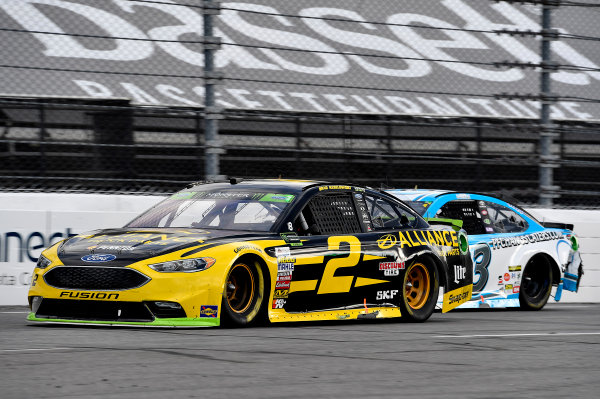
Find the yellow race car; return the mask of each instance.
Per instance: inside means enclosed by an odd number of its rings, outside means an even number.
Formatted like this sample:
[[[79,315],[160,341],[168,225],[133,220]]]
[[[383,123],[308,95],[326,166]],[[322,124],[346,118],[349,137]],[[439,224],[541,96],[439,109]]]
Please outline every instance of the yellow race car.
[[[471,299],[473,268],[465,232],[456,226],[430,225],[408,206],[388,194],[368,188],[308,181],[266,180],[243,181],[232,179],[228,182],[193,185],[171,196],[133,220],[123,228],[94,231],[69,238],[43,251],[33,274],[29,297],[30,308],[29,321],[38,322],[191,327],[229,325],[248,325],[258,321],[282,322],[316,320],[341,320],[403,317],[412,321],[425,321],[433,313],[441,286],[443,293],[443,312],[447,311]]]

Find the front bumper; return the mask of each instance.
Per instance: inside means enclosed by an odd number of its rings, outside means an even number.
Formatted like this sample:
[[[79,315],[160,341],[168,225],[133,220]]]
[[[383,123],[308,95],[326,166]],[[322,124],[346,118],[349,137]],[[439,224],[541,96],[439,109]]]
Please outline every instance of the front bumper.
[[[27,321],[42,322],[82,324],[175,327],[195,327],[216,326],[220,325],[220,309],[224,276],[217,267],[195,273],[159,273],[144,267],[128,266],[148,277],[148,281],[141,286],[129,289],[90,289],[50,286],[44,277],[53,267],[46,270],[35,269],[29,295],[29,299],[32,312],[27,317]],[[61,265],[54,267],[66,267]]]

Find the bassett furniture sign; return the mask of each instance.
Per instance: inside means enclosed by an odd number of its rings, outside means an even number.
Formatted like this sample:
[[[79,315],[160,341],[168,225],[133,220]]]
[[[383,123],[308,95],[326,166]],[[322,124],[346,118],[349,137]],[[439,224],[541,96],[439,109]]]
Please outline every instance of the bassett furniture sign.
[[[539,31],[540,11],[537,7],[490,1],[444,0],[363,1],[355,2],[336,0],[256,1],[248,2],[223,2],[214,34],[222,38],[223,45],[215,62],[226,78],[220,90],[218,103],[228,108],[297,110],[325,112],[537,117],[540,103],[492,98],[499,93],[538,94],[539,70],[496,67],[492,63],[505,61],[539,63],[540,40],[534,36],[518,37],[493,33],[501,29]],[[203,22],[198,0],[134,1],[112,0],[1,0],[0,5],[0,31],[2,68],[0,90],[5,94],[45,96],[84,96],[97,98],[126,97],[139,104],[202,106],[204,98],[202,75],[203,58],[201,40]],[[552,74],[553,91],[563,96],[595,99],[600,91],[600,51],[595,40],[562,40],[553,44],[553,58],[560,64],[572,67]],[[554,12],[554,24],[561,33],[600,37],[597,13],[581,7],[563,7]],[[553,107],[553,119],[600,119],[600,106],[596,103],[565,99]]]

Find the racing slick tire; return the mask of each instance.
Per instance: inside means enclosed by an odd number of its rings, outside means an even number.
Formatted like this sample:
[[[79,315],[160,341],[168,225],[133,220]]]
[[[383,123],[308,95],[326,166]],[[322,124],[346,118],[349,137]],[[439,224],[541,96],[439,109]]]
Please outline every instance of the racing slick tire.
[[[261,317],[264,312],[265,307],[265,282],[263,271],[258,262],[254,262],[250,259],[238,259],[228,272],[223,292],[221,318],[221,324],[227,326],[247,326],[253,324]]]
[[[527,264],[523,272],[519,296],[520,308],[523,310],[541,310],[547,302],[551,293],[553,277],[552,267],[546,262],[532,259]]]
[[[439,292],[439,277],[437,268],[431,259],[424,258],[415,260],[407,269],[404,275],[400,305],[402,319],[411,322],[424,322],[430,317],[435,308]]]

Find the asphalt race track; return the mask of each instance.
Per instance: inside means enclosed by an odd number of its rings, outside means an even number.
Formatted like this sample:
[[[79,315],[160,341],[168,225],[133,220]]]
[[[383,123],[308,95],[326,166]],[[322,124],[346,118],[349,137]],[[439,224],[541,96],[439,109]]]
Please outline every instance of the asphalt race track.
[[[25,308],[0,307],[0,398],[278,398],[490,398],[598,398],[600,387],[600,304],[551,304],[539,313],[502,310],[484,311],[457,311],[444,315],[437,313],[425,324],[374,321],[276,325],[243,329],[144,329],[29,325],[25,321]]]

